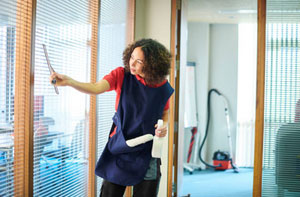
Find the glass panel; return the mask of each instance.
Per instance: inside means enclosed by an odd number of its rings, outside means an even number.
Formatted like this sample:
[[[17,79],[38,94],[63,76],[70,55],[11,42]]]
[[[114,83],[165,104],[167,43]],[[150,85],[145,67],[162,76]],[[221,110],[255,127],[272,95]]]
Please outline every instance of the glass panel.
[[[189,194],[193,196],[252,196],[255,123],[256,70],[257,36],[256,28],[257,24],[257,0],[234,1],[206,0],[188,0],[187,23],[187,64],[180,64],[180,80],[185,82],[184,94],[179,100],[184,101],[184,111],[179,114],[179,121],[183,117],[187,119],[182,130],[184,141],[183,149],[179,147],[178,153],[183,155],[183,168],[178,171],[178,183],[182,179],[182,186],[178,186],[177,191],[180,196],[185,196]],[[185,57],[185,51],[180,50],[181,57]],[[181,39],[181,46],[185,46],[185,40]],[[181,179],[180,170],[184,171]],[[195,105],[192,100],[196,100]],[[182,32],[186,31],[183,27]]]
[[[122,53],[125,48],[126,44],[126,21],[127,1],[121,0],[102,0],[100,7],[99,41],[99,52],[98,79],[102,79],[103,77],[116,67],[123,66],[122,59]],[[110,129],[112,125],[112,118],[115,111],[115,100],[116,96],[115,92],[107,92],[102,95],[97,97],[97,116],[98,137],[97,158],[99,158],[102,152],[107,141]],[[97,177],[97,196],[99,196],[102,180],[101,178]]]
[[[14,187],[13,159],[14,143],[13,139],[14,131],[13,127],[14,115],[14,91],[15,77],[14,79],[15,71],[15,50],[16,42],[15,44],[16,36],[16,0],[5,0],[0,2],[0,196],[14,196]]]
[[[58,88],[59,94],[56,94],[53,86],[49,82],[49,72],[43,49],[42,44],[46,44],[50,62],[54,70],[72,77],[80,81],[85,82],[89,82],[90,52],[90,46],[88,45],[91,35],[91,26],[89,22],[89,5],[88,1],[47,1],[37,0],[36,21],[35,57],[34,80],[34,196],[87,196],[88,162],[87,142],[88,138],[88,119],[89,95],[82,94],[71,88]]]
[[[300,53],[299,47],[300,5],[298,1],[292,1],[280,0],[282,1],[269,0],[267,3],[266,46],[265,93],[264,134],[264,146],[262,188],[262,196],[300,196],[300,127],[299,123],[300,95],[299,89],[300,83],[300,69],[298,68],[300,65],[299,57]]]

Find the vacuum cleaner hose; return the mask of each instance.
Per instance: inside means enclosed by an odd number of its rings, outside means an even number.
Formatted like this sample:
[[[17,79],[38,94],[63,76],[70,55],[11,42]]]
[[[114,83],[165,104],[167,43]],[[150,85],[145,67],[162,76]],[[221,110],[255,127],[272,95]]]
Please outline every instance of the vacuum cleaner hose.
[[[199,153],[199,157],[200,161],[206,165],[207,166],[212,168],[221,167],[221,164],[220,164],[217,166],[211,165],[204,161],[202,157],[202,149],[206,140],[208,134],[210,118],[210,97],[212,92],[214,92],[218,94],[220,96],[222,95],[219,91],[215,89],[211,89],[208,93],[207,108],[207,118],[208,116],[206,127],[205,135],[200,146]]]

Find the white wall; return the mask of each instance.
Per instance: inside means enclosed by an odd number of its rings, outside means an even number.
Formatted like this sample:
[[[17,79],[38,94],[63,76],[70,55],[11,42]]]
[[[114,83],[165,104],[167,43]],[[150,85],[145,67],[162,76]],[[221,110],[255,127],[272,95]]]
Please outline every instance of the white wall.
[[[156,40],[161,43],[169,49],[170,49],[170,33],[171,19],[171,0],[136,0],[136,19],[135,40],[143,38],[151,38]],[[162,153],[163,157],[162,158],[162,164],[161,169],[162,175],[160,183],[160,187],[158,196],[163,197],[167,196],[167,182],[168,150],[168,136],[165,136],[164,143]]]
[[[229,109],[231,120],[231,126],[233,150],[235,150],[237,106],[237,87],[238,65],[238,25],[230,24],[219,24],[215,25],[211,25],[210,29],[211,33],[210,44],[210,71],[209,88],[216,88],[228,99],[229,105]],[[226,122],[224,112],[224,105],[222,100],[216,97],[211,99],[211,125],[207,142],[209,144],[208,148],[207,157],[211,158],[214,151],[219,150],[229,151]],[[235,152],[233,156],[235,158]]]
[[[169,49],[170,49],[170,44],[171,10],[171,0],[136,0],[136,22],[135,39],[137,40],[143,38],[150,38],[155,39],[161,43]]]
[[[238,26],[230,24],[210,24],[193,22],[188,24],[188,61],[192,61],[196,62],[197,91],[198,119],[198,132],[203,137],[205,132],[207,117],[207,93],[212,87],[217,89],[228,98],[231,122],[231,129],[233,145],[233,150],[235,150],[236,122],[237,106],[237,88],[238,42]],[[212,157],[214,152],[218,150],[229,151],[226,122],[224,112],[224,105],[222,99],[214,94],[212,94],[211,103],[211,111],[210,128],[209,133],[202,156],[204,160],[212,164]],[[187,130],[185,136],[185,159],[187,158],[187,154],[191,132]],[[198,154],[196,154],[196,160],[199,164]],[[200,145],[200,142],[198,138],[198,149]],[[235,156],[235,151],[233,156]]]
[[[194,148],[200,146],[200,136],[203,136],[204,134],[206,123],[206,108],[208,87],[209,71],[209,24],[205,23],[190,22],[188,25],[188,44],[187,57],[188,61],[191,61],[196,63],[195,75],[196,83],[197,113],[198,111],[198,132],[195,140],[194,147],[191,160],[190,162],[199,164],[198,153],[198,148],[196,149]],[[187,156],[191,135],[190,129],[185,129],[185,134],[184,163],[187,159]],[[204,168],[203,164],[201,167]]]

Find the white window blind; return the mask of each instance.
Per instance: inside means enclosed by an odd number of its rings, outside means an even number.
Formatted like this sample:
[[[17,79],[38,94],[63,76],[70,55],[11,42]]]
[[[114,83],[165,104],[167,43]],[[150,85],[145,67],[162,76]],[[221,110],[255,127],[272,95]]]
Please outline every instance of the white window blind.
[[[264,125],[263,164],[262,189],[262,196],[300,196],[300,125],[298,115],[299,115],[300,83],[299,39],[300,35],[299,31],[300,23],[299,1],[281,0],[282,1],[272,0],[267,0],[267,7],[266,42],[265,99]]]
[[[14,196],[14,189],[13,154],[14,146],[13,137],[14,131],[13,127],[14,115],[14,87],[15,81],[14,77],[15,69],[15,53],[16,25],[16,1],[12,0],[5,0],[0,2],[0,196]]]
[[[100,3],[99,45],[99,54],[98,75],[98,79],[101,79],[112,70],[117,67],[123,66],[122,59],[122,54],[126,44],[126,23],[127,5],[127,1],[121,0],[101,0]],[[102,152],[107,141],[110,129],[112,125],[112,118],[114,114],[115,110],[115,97],[116,95],[114,91],[110,92],[107,92],[101,95],[97,96],[97,129],[98,137],[97,141],[98,145],[97,150],[97,159],[99,158]],[[99,196],[102,180],[101,178],[97,177],[97,196]]]
[[[89,1],[73,0],[75,1],[49,1],[37,0],[36,15],[34,85],[34,196],[87,196],[88,172],[88,155],[87,151],[88,129],[88,118],[89,96],[68,87],[58,87],[59,95],[55,93],[53,86],[49,84],[49,72],[43,50],[42,43],[47,46],[49,58],[52,66],[56,72],[67,75],[81,82],[88,82],[90,78],[90,47],[88,44],[91,37],[91,26],[89,18]]]

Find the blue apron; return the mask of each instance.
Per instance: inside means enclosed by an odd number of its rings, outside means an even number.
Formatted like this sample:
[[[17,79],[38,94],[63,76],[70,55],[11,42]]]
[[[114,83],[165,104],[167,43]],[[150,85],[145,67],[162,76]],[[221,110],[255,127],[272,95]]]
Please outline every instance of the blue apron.
[[[133,147],[129,147],[125,141],[146,134],[150,134],[155,135],[155,129],[154,127],[158,119],[162,118],[163,111],[167,101],[174,91],[168,82],[161,86],[156,88],[152,88],[144,85],[137,80],[135,76],[125,72],[118,108],[113,118],[113,123],[117,126],[116,133],[108,141],[96,165],[95,174],[110,182],[124,186],[135,185],[143,180],[149,165],[151,157],[152,141]]]

